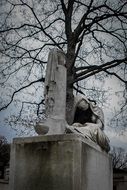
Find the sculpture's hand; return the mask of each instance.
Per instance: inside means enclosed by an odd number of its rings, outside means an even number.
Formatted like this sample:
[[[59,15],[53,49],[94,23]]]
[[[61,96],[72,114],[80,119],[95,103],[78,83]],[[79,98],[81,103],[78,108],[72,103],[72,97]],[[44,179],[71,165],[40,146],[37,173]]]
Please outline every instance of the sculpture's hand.
[[[82,127],[84,126],[80,123],[73,123],[73,125],[71,126],[76,127]]]
[[[99,125],[95,123],[85,122],[87,123],[83,124],[83,127],[92,127],[97,128],[98,126]]]

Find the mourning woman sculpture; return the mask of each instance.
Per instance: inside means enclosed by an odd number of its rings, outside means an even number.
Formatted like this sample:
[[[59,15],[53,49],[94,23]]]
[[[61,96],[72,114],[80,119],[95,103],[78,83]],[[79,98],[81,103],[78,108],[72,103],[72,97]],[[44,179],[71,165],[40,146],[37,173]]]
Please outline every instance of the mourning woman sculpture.
[[[93,141],[98,144],[101,148],[108,152],[110,150],[109,141],[108,137],[107,137],[103,131],[104,129],[104,115],[102,109],[96,105],[93,101],[88,100],[85,96],[76,96],[75,99],[73,113],[73,123],[72,125],[67,127],[67,133],[71,132],[80,134],[79,133],[83,135],[88,139]]]

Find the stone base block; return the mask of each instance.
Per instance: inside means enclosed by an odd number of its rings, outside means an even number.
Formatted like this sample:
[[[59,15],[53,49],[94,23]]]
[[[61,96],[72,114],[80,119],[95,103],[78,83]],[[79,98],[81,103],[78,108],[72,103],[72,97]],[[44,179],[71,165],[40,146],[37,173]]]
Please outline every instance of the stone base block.
[[[10,183],[10,190],[112,190],[112,173],[111,160],[109,155],[105,152],[100,149],[97,145],[92,142],[91,143],[85,138],[79,135],[71,134],[67,134],[65,135],[56,135],[42,136],[21,138],[17,138],[13,140],[12,148],[11,153],[11,160]]]

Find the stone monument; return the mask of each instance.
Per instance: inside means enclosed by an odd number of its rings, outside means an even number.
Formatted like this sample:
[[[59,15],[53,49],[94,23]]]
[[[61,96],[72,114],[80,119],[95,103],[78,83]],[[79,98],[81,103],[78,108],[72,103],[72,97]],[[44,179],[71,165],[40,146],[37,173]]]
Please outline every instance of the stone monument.
[[[105,134],[103,130],[104,130],[104,115],[102,109],[96,105],[96,103],[87,99],[85,96],[77,96],[79,97],[75,97],[75,99],[73,111],[73,123],[71,126],[67,126],[66,129],[67,132],[69,132],[81,134],[88,139],[90,140],[88,141],[92,141],[99,145],[101,148],[107,152],[110,150],[109,140],[107,136]]]
[[[96,105],[95,105],[85,97],[76,97],[73,109],[73,121],[72,125],[68,125],[65,118],[66,100],[66,77],[65,56],[63,52],[57,49],[51,50],[49,55],[46,73],[44,94],[46,107],[46,119],[41,121],[35,126],[35,131],[40,135],[33,137],[17,138],[13,140],[11,151],[10,185],[10,190],[76,190],[112,190],[112,168],[110,156],[107,152],[109,151],[109,146],[108,139],[103,131],[104,123],[103,111]]]
[[[49,54],[46,72],[45,81],[45,86],[44,93],[45,101],[46,119],[38,123],[37,124],[35,127],[35,131],[39,134],[43,135],[45,134],[49,135],[58,134],[64,134],[65,132],[66,123],[65,121],[66,101],[66,75],[65,58],[65,54],[61,51],[57,49],[52,49]]]
[[[50,135],[56,134],[75,133],[79,133],[90,140],[94,141],[96,143],[108,152],[110,148],[109,145],[109,141],[103,131],[104,127],[104,115],[102,109],[97,106],[96,104],[92,104],[85,96],[81,97],[80,96],[75,97],[74,101],[73,110],[73,124],[70,126],[67,124],[65,116],[66,115],[65,111],[66,111],[66,80],[65,54],[61,51],[57,49],[52,49],[49,54],[46,72],[45,81],[45,87],[44,92],[46,112],[46,119],[38,123],[35,127],[35,131],[40,135],[45,135],[43,134]]]

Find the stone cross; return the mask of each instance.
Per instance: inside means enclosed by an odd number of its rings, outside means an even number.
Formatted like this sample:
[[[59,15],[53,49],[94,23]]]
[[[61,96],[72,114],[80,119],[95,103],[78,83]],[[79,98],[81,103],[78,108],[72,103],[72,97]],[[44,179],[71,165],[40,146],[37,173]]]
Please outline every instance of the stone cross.
[[[65,53],[60,50],[55,48],[51,50],[48,57],[48,61],[46,70],[45,83],[44,94],[45,100],[46,118],[45,122],[44,120],[39,123],[35,126],[35,131],[39,134],[49,134],[47,135],[56,134],[61,134],[65,133],[65,129],[66,123],[65,119],[66,105],[66,76],[65,57]]]

